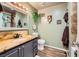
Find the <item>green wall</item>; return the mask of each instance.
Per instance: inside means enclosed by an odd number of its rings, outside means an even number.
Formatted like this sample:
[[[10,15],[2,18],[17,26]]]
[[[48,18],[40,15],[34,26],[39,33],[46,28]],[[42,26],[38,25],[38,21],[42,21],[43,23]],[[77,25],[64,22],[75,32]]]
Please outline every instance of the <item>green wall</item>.
[[[43,39],[46,41],[46,45],[47,45],[59,48],[63,48],[62,41],[62,37],[64,29],[66,25],[64,21],[63,17],[66,11],[67,7],[67,3],[63,3],[63,4],[58,5],[46,8],[47,9],[38,10],[39,13],[44,13],[45,15],[45,16],[41,18],[41,22],[38,27],[39,27],[38,30],[41,37]],[[30,32],[29,30],[30,34],[33,33],[32,26],[34,23],[31,15],[30,13],[28,19],[29,17],[29,26]],[[49,24],[47,21],[47,17],[48,15],[52,15],[52,22]],[[57,24],[57,20],[61,20],[62,23],[61,24]]]
[[[67,8],[67,3],[63,3],[63,4],[58,5],[46,8],[46,9],[39,10],[38,12],[40,13],[44,13],[45,15],[45,16],[41,18],[41,23],[39,25],[39,32],[42,38],[42,39],[46,40],[46,45],[53,46],[53,47],[62,48],[63,49],[62,41],[62,37],[64,29],[66,25],[66,23],[65,23],[63,18]],[[49,24],[47,21],[47,17],[48,15],[52,15],[52,22]],[[61,20],[61,24],[57,24],[57,20]]]

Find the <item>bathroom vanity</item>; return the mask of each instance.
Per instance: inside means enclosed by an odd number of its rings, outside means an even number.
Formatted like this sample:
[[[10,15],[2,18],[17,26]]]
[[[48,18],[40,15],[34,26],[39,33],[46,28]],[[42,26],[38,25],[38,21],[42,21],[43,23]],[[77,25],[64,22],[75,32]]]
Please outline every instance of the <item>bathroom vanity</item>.
[[[39,44],[37,43],[38,37],[37,36],[33,36],[33,35],[27,34],[27,31],[23,31],[27,29],[14,29],[14,32],[12,28],[11,30],[9,29],[9,31],[7,29],[6,32],[0,32],[0,33],[2,33],[0,34],[0,57],[33,57],[37,55],[37,52],[38,52],[38,46],[37,45]],[[11,38],[12,36],[11,35],[15,35],[17,33],[17,34],[20,34],[22,37],[19,37],[19,38]],[[3,35],[7,34],[7,36],[2,37],[2,39],[1,39],[1,34]],[[8,37],[5,39],[5,37]],[[15,30],[17,30],[15,31]],[[5,31],[5,30],[4,30]],[[13,32],[12,31],[13,31]],[[11,38],[11,39],[10,38]]]
[[[0,53],[0,57],[35,57],[33,56],[37,55],[38,50],[37,47],[38,43],[37,45],[37,38],[33,38],[33,39],[29,41],[19,45],[8,50],[3,51],[5,52]],[[16,44],[17,44],[17,43],[16,42]]]

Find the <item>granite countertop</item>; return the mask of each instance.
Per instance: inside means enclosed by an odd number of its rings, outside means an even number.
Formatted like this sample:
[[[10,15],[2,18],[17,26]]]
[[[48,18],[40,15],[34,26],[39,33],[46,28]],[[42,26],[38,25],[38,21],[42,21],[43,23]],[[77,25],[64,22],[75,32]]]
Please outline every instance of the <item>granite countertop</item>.
[[[26,38],[21,38],[13,39],[1,40],[0,41],[0,53],[12,48],[24,43],[30,41],[31,39],[32,41],[34,37],[35,39],[35,36],[29,35],[27,35]]]

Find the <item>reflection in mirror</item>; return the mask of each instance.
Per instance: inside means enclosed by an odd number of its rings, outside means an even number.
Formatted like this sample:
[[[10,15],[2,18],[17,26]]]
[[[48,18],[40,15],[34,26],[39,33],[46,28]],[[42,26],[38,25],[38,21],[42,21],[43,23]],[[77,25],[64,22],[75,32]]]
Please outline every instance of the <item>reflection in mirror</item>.
[[[0,28],[7,27],[14,27],[14,20],[15,14],[15,10],[11,10],[11,9],[5,6],[1,5],[0,4],[0,8],[2,8],[0,11],[0,16],[1,20],[0,23],[1,23]]]
[[[17,11],[16,10],[16,14],[14,20],[15,18],[15,26],[18,28],[27,28],[27,16],[26,15],[21,13]]]
[[[20,12],[10,8],[6,6],[0,4],[0,17],[1,19],[0,24],[0,28],[1,28],[5,27],[3,28],[8,27],[12,27],[23,28],[27,28],[27,15],[24,14]]]

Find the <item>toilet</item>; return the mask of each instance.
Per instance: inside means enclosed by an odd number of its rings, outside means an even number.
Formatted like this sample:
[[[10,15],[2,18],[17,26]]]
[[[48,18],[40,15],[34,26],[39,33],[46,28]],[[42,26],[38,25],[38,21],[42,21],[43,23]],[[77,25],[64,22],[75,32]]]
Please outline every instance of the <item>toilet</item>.
[[[44,48],[45,40],[43,39],[38,39],[38,50],[41,50],[39,51],[44,50]]]

